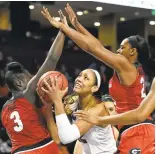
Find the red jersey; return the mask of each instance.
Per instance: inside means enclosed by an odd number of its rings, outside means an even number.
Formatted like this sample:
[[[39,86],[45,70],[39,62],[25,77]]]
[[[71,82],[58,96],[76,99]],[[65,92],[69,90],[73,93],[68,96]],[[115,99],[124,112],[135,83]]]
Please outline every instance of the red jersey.
[[[145,78],[143,70],[141,65],[140,65],[137,67],[138,75],[136,79],[132,85],[128,86],[127,86],[120,84],[120,82],[117,76],[116,72],[114,72],[114,74],[112,78],[110,79],[109,84],[109,93],[116,102],[116,107],[117,113],[121,113],[138,108],[138,107],[142,101],[145,97],[146,96],[144,82],[145,82]]]
[[[2,122],[7,131],[12,143],[12,151],[14,151],[19,148],[22,147],[32,145],[37,143],[45,139],[50,137],[50,135],[46,128],[42,125],[40,121],[39,116],[36,111],[35,106],[31,104],[24,98],[18,98],[11,103],[7,105],[3,108],[1,118],[2,116]]]

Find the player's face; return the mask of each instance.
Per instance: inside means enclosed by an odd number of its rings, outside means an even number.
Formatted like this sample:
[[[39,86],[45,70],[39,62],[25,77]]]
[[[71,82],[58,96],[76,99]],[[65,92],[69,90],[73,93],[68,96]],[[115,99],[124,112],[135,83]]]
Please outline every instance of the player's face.
[[[129,58],[130,54],[130,50],[132,50],[131,45],[129,43],[128,39],[125,39],[121,42],[120,47],[117,51],[117,53],[122,55],[126,57],[127,58]]]
[[[89,69],[85,69],[87,70],[82,71],[76,79],[75,81],[74,88],[74,90],[73,88],[74,92],[80,95],[85,95],[89,93],[92,93],[92,87],[96,86],[95,85],[95,75],[93,71]]]
[[[109,101],[108,101],[104,103],[108,113],[111,115],[115,115],[116,113],[116,108],[113,102]]]

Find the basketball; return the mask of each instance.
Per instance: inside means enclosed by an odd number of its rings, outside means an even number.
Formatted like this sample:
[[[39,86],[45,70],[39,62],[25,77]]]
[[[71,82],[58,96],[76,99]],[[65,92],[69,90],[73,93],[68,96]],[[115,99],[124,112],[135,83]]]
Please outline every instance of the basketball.
[[[66,77],[61,73],[57,71],[49,71],[42,75],[38,82],[38,94],[48,103],[52,102],[51,101],[48,96],[48,95],[43,92],[41,88],[42,88],[42,87],[46,89],[45,85],[44,84],[44,78],[49,84],[50,80],[50,77],[56,78],[59,86],[60,91],[61,90],[65,90],[68,86],[68,81]]]

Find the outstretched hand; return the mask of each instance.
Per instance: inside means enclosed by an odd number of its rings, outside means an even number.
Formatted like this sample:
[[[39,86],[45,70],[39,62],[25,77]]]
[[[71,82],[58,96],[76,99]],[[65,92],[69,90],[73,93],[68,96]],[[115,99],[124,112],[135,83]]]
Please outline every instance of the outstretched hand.
[[[84,111],[80,110],[76,112],[73,114],[77,117],[78,117],[79,120],[83,120],[92,124],[96,125],[100,125],[100,120],[99,122],[100,117],[98,116],[93,115],[88,112],[90,111]]]
[[[53,16],[52,18],[47,8],[43,7],[43,10],[41,12],[43,16],[47,19],[48,19],[48,20],[54,27],[59,28],[60,28],[60,27],[62,23],[58,21],[57,22]]]
[[[41,90],[48,95],[48,96],[51,100],[51,102],[55,104],[55,103],[60,102],[62,102],[62,99],[67,92],[68,88],[64,89],[66,90],[61,90],[59,89],[59,85],[57,81],[57,78],[54,78],[50,77],[50,81],[48,83],[45,79],[44,82],[44,86],[46,87],[42,87]]]
[[[69,26],[67,21],[66,16],[65,17],[62,11],[63,10],[59,10],[58,12],[60,16],[61,22],[67,26]]]
[[[71,23],[75,28],[75,26],[78,21],[77,17],[74,11],[70,5],[69,4],[68,2],[65,8],[65,12],[66,11],[69,17]]]

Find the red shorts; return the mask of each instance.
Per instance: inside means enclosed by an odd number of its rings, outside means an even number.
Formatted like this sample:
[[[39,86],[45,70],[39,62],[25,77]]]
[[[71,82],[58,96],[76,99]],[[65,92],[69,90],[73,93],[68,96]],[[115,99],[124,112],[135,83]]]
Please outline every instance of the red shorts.
[[[52,141],[42,146],[32,149],[18,152],[13,153],[15,154],[59,154],[59,150],[57,144],[54,142]]]
[[[131,127],[125,130],[121,135],[121,137],[118,149],[120,152],[120,154],[154,154],[155,152],[155,125],[151,124],[143,123]]]

